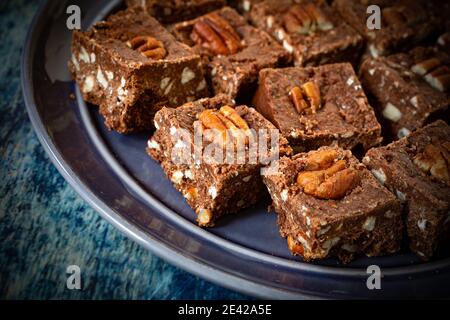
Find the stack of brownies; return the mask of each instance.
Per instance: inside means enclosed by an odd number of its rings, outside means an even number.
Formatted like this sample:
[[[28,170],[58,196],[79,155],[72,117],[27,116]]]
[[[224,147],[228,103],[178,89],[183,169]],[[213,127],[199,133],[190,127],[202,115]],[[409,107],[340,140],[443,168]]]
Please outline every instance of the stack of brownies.
[[[237,212],[254,205],[270,194],[276,212],[281,235],[286,238],[290,251],[308,261],[335,256],[347,263],[357,255],[378,256],[398,252],[406,229],[410,248],[425,260],[431,258],[450,239],[450,130],[448,117],[450,76],[450,27],[446,24],[450,6],[438,0],[389,1],[341,0],[192,0],[186,1],[126,0],[128,9],[115,13],[86,31],[74,31],[69,68],[85,100],[98,106],[107,127],[121,133],[154,130],[146,148],[150,156],[159,162],[176,189],[182,193],[195,212],[198,225],[211,228],[221,216]],[[378,5],[381,29],[369,29],[367,22],[369,5]],[[217,161],[217,149],[226,157],[242,161]]]

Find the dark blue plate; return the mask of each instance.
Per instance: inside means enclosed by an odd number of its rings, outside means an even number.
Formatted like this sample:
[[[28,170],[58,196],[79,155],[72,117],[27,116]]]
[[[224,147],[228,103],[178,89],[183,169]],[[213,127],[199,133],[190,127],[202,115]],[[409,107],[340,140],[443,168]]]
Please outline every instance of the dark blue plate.
[[[106,130],[96,108],[83,102],[75,85],[71,80],[66,66],[70,56],[71,33],[66,27],[66,9],[69,4],[77,4],[81,7],[84,29],[121,5],[119,1],[55,1],[44,2],[35,18],[29,33],[23,55],[22,76],[24,95],[30,118],[40,140],[56,167],[81,196],[107,220],[132,239],[173,264],[211,281],[244,293],[265,298],[386,298],[405,297],[450,297],[450,256],[446,253],[430,262],[422,263],[406,249],[401,253],[389,257],[375,258],[361,257],[349,265],[343,266],[333,259],[314,264],[305,263],[288,252],[285,240],[279,237],[275,214],[266,212],[269,199],[257,207],[224,219],[213,229],[204,230],[195,225],[193,212],[166,178],[158,165],[145,154],[145,147],[149,133],[124,136]],[[369,265],[378,265],[382,271],[381,290],[368,290],[366,283],[368,275],[366,271]],[[76,99],[69,97],[75,93]]]

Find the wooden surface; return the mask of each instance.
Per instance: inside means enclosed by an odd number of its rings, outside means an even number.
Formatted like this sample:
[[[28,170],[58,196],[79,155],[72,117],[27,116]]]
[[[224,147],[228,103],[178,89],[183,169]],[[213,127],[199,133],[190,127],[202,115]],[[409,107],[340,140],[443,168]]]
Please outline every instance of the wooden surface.
[[[241,299],[246,297],[202,280],[170,265],[132,242],[107,223],[76,194],[52,165],[34,133],[25,110],[20,83],[20,60],[23,43],[30,22],[38,6],[38,1],[17,0],[2,0],[0,4],[0,144],[1,151],[0,182],[0,299]],[[81,272],[82,290],[69,290],[66,286],[66,268],[70,265],[79,265]]]

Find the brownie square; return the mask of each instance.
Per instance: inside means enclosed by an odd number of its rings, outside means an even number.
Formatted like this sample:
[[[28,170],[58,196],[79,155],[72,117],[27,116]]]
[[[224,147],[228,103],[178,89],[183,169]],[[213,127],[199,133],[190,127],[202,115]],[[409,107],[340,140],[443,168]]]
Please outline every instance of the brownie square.
[[[203,73],[200,57],[188,47],[180,43],[153,18],[139,9],[130,9],[111,16],[105,21],[97,23],[87,32],[77,31],[73,32],[72,57],[69,63],[69,68],[81,91],[85,100],[99,106],[107,126],[121,133],[125,133],[152,128],[154,113],[162,107],[176,107],[187,101],[192,101],[208,95],[208,89]]]
[[[152,0],[125,0],[126,4],[130,7],[140,7],[147,11],[151,15],[158,19],[161,23],[172,23],[192,19],[211,11],[221,8],[226,4],[226,0]]]
[[[234,98],[244,98],[252,94],[258,78],[258,72],[264,68],[284,66],[290,58],[288,53],[266,33],[251,26],[232,8],[226,7],[222,9],[190,21],[183,22],[175,25],[173,31],[177,38],[192,47],[203,56],[211,83],[215,94],[224,93]]]
[[[418,47],[408,52],[364,61],[360,70],[361,82],[371,98],[371,101],[379,116],[384,121],[383,126],[386,137],[394,140],[407,135],[412,131],[425,125],[440,117],[448,117],[448,109],[450,102],[449,88],[450,84],[450,59],[449,55],[435,48],[428,48]]]
[[[406,223],[410,248],[424,259],[429,259],[450,235],[450,181],[449,177],[450,149],[450,127],[444,122],[439,120],[415,132],[404,138],[383,147],[371,149],[363,160],[364,164],[370,169],[380,182],[395,194],[405,205],[407,213]]]
[[[293,54],[295,65],[302,66],[312,66],[329,63],[344,62],[352,62],[355,66],[358,61],[364,45],[363,38],[354,30],[324,1],[304,1],[300,2],[292,0],[267,0],[253,5],[250,14],[252,23],[259,28],[266,31],[279,41],[287,51]]]
[[[295,151],[308,151],[326,145],[338,145],[346,150],[361,146],[366,149],[376,145],[381,141],[380,135],[381,129],[373,110],[369,104],[351,64],[341,63],[306,68],[296,67],[281,69],[265,69],[260,72],[259,85],[252,104],[256,109],[276,126],[289,141]],[[307,83],[312,83],[316,85],[321,102],[318,110],[298,110],[295,105],[289,93],[296,87],[300,88]],[[307,101],[310,97],[304,97]]]
[[[395,1],[381,0],[371,1],[349,0],[335,0],[332,5],[340,14],[343,19],[363,36],[367,41],[368,55],[375,57],[382,56],[405,50],[418,44],[439,30],[441,19],[434,15],[433,6],[429,0],[399,0]],[[372,30],[368,28],[367,23],[369,16],[367,9],[369,5],[376,5],[380,7],[381,11],[381,28]]]
[[[308,261],[337,256],[344,262],[350,262],[356,254],[364,253],[368,256],[378,256],[399,251],[402,232],[401,206],[399,201],[373,177],[369,170],[354,157],[350,151],[332,147],[323,147],[316,151],[298,154],[291,158],[284,157],[279,160],[279,174],[264,176],[263,179],[273,200],[274,209],[277,213],[281,236],[287,238],[289,249],[293,254],[302,256],[304,260]]]
[[[267,192],[262,180],[260,172],[262,167],[269,163],[262,161],[251,161],[248,155],[243,161],[226,162],[222,161],[211,162],[206,160],[208,148],[214,145],[213,139],[202,134],[200,140],[204,142],[200,148],[201,154],[195,151],[194,143],[196,134],[195,127],[204,125],[202,116],[208,110],[216,114],[225,106],[233,106],[231,99],[223,94],[213,98],[209,98],[186,104],[176,109],[164,108],[155,115],[155,125],[157,129],[153,136],[149,141],[147,151],[152,158],[160,162],[163,169],[175,188],[183,194],[189,204],[196,213],[198,224],[203,227],[213,226],[217,219],[224,215],[238,212],[257,203]],[[237,106],[234,110],[249,128],[256,131],[263,130],[277,130],[273,125],[253,109],[246,106]],[[267,159],[277,159],[279,154],[289,154],[291,151],[285,139],[281,137],[275,145],[272,140],[267,146],[269,151]],[[181,140],[178,134],[186,131],[191,140],[185,139]],[[237,147],[229,153],[234,157],[237,153]],[[187,158],[180,155],[187,150],[190,152]],[[248,152],[249,144],[245,148]],[[182,157],[186,161],[179,161]],[[261,134],[269,134],[268,131]]]

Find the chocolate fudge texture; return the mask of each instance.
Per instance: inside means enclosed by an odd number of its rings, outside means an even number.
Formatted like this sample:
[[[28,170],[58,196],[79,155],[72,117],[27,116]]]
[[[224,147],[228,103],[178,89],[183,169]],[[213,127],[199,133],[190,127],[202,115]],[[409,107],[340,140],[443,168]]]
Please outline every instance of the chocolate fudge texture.
[[[363,36],[367,42],[367,47],[368,55],[375,57],[387,55],[397,52],[406,50],[420,43],[438,31],[442,21],[442,18],[436,15],[436,5],[433,1],[423,0],[399,0],[395,1],[385,0],[366,1],[356,0],[335,0],[332,5],[340,14],[343,19]],[[381,10],[380,14],[381,18],[379,29],[372,28],[368,28],[368,15],[367,10],[369,5],[377,5]],[[371,18],[369,22],[374,22]]]
[[[340,64],[332,64],[316,67],[293,67],[282,69],[265,69],[260,72],[259,85],[252,104],[263,115],[274,124],[289,141],[295,151],[307,151],[328,145],[338,145],[343,148],[350,149],[360,146],[367,150],[381,141],[380,134],[381,130],[380,126],[350,63],[342,63]],[[292,100],[291,90],[297,87],[300,91],[300,99]],[[305,103],[305,109],[298,108],[297,102]],[[317,89],[309,93],[308,84]],[[318,103],[315,108],[309,108],[314,103]]]
[[[214,138],[202,134],[201,138],[204,143],[201,147],[201,154],[192,151],[191,161],[180,162],[176,160],[180,153],[188,150],[194,150],[194,138],[188,142],[183,144],[176,136],[177,132],[189,132],[192,137],[196,134],[194,130],[195,125],[209,129],[215,129],[219,131],[232,122],[240,131],[252,129],[257,133],[260,129],[267,130],[277,130],[273,125],[252,108],[245,106],[232,107],[233,103],[227,96],[221,95],[213,98],[209,98],[186,104],[176,109],[164,108],[157,113],[155,119],[156,132],[148,143],[148,153],[156,160],[160,162],[167,176],[173,183],[175,188],[183,194],[189,204],[197,214],[197,221],[200,226],[206,227],[213,226],[217,219],[223,215],[238,212],[257,203],[267,192],[262,180],[260,170],[264,164],[259,161],[253,162],[246,156],[243,162],[211,162],[206,160],[206,149],[215,142]],[[281,137],[276,147],[280,154],[289,154],[291,150],[286,140]],[[279,156],[270,142],[268,159]],[[235,155],[238,149],[233,149],[231,155]]]
[[[225,0],[126,0],[126,4],[130,7],[140,7],[163,23],[172,23],[191,19],[209,12],[220,8],[224,6],[226,2]]]
[[[387,146],[371,149],[363,160],[364,164],[369,168],[382,184],[394,193],[404,203],[407,214],[406,223],[410,248],[424,259],[429,259],[441,245],[448,242],[450,231],[450,180],[449,176],[450,152],[450,127],[444,122],[439,120]]]
[[[450,102],[449,88],[450,84],[450,56],[446,53],[433,47],[418,47],[406,53],[400,53],[385,57],[366,59],[360,68],[361,82],[371,98],[372,104],[383,121],[383,128],[387,137],[394,140],[407,135],[414,130],[420,128],[438,118],[448,118],[448,109]]]
[[[344,262],[350,262],[355,255],[363,253],[369,256],[378,256],[399,251],[402,233],[401,204],[392,194],[376,180],[367,168],[354,157],[350,151],[331,147],[323,147],[315,151],[298,154],[291,158],[284,157],[279,160],[279,174],[267,175],[263,179],[269,190],[278,219],[281,235],[287,239],[289,249],[294,254],[302,256],[304,260],[308,261],[337,256]]]
[[[261,69],[282,66],[286,65],[290,57],[284,49],[265,32],[257,29],[247,23],[245,19],[229,6],[193,20],[179,23],[175,26],[173,31],[177,38],[190,46],[204,58],[208,76],[215,94],[225,93],[232,97],[244,97],[250,95],[258,79],[258,73]]]
[[[306,1],[282,0],[265,0],[252,6],[250,15],[252,23],[259,28],[266,31],[279,41],[287,51],[293,54],[295,64],[301,66],[313,66],[327,63],[346,62],[357,63],[363,48],[364,42],[362,37],[353,29],[324,1]]]
[[[106,21],[99,22],[86,32],[78,31],[73,32],[72,57],[69,63],[69,68],[81,91],[85,100],[93,104],[98,105],[108,127],[122,133],[126,133],[151,128],[155,112],[163,107],[175,107],[185,102],[208,96],[208,89],[204,77],[200,57],[185,45],[179,42],[153,18],[139,9],[129,9],[110,16]]]
[[[250,20],[250,14],[251,10],[254,5],[263,1],[265,0],[230,0],[226,3],[230,6],[234,8],[242,15],[247,19]]]

